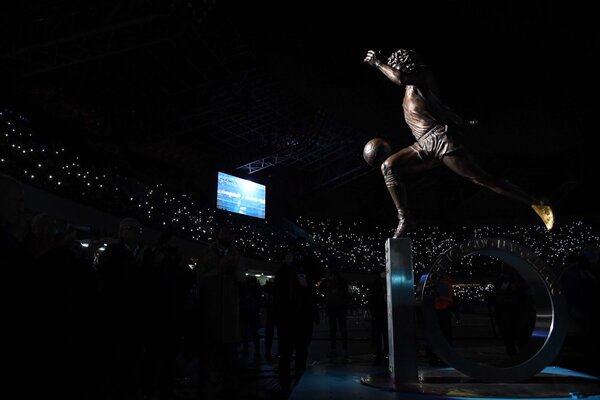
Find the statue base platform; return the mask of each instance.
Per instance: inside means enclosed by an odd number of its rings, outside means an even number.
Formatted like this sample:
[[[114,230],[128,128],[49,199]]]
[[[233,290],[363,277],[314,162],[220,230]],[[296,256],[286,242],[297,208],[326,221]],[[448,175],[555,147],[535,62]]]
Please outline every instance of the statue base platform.
[[[343,366],[318,364],[309,367],[294,389],[290,397],[291,400],[338,400],[357,399],[366,400],[411,399],[444,398],[459,399],[525,399],[542,398],[546,400],[557,399],[582,398],[600,400],[600,379],[571,370],[557,367],[547,367],[541,373],[525,382],[517,383],[490,383],[478,382],[451,368],[419,368],[419,382],[395,387],[390,380],[388,371],[381,367],[351,364]]]
[[[489,383],[477,381],[451,368],[436,368],[420,369],[418,374],[419,382],[414,384],[406,384],[394,385],[388,372],[370,375],[361,378],[361,383],[371,387],[388,391],[457,398],[563,398],[578,398],[579,396],[587,398],[600,398],[600,382],[598,378],[557,367],[546,367],[541,373],[524,382],[514,383]]]

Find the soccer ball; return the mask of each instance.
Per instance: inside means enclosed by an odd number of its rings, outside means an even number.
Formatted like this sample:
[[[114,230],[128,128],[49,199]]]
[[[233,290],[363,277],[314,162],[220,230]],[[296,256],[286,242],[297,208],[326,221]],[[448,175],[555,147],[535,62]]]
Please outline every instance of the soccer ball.
[[[367,142],[363,150],[363,158],[370,166],[375,167],[379,167],[392,153],[392,148],[389,142],[384,139],[380,138],[375,138]]]

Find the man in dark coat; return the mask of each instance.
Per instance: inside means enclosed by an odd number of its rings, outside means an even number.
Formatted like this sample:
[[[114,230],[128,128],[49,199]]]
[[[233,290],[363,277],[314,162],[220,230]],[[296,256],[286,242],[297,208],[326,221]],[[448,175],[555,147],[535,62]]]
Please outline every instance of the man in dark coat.
[[[280,357],[279,364],[279,375],[281,388],[284,394],[289,394],[291,390],[290,366],[292,354],[295,350],[296,384],[305,370],[308,353],[308,347],[312,338],[313,328],[313,323],[319,324],[319,313],[316,298],[316,292],[314,272],[315,268],[314,262],[299,246],[288,252],[285,257],[284,264],[280,267],[275,279],[275,308]]]

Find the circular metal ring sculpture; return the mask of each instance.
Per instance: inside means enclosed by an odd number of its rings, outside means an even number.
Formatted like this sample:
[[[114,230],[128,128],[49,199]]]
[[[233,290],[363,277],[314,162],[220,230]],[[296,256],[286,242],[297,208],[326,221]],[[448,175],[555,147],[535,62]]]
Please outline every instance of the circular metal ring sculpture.
[[[565,303],[556,277],[548,265],[530,249],[502,238],[475,238],[462,243],[446,251],[436,258],[428,274],[424,275],[419,283],[417,301],[427,342],[432,349],[444,362],[470,377],[487,382],[513,382],[522,381],[534,376],[551,363],[560,351],[567,330],[567,319]],[[525,280],[532,291],[536,306],[536,321],[530,342],[538,348],[530,358],[516,365],[507,367],[494,367],[467,360],[458,354],[450,345],[441,332],[434,306],[435,288],[443,272],[463,257],[472,254],[479,254],[498,258],[516,270]]]

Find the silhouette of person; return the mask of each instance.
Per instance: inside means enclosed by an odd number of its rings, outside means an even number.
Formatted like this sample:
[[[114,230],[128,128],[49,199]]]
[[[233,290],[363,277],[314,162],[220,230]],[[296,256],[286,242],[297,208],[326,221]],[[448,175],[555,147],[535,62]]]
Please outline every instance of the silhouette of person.
[[[348,357],[348,343],[347,322],[348,286],[346,282],[337,269],[329,269],[323,279],[318,283],[318,287],[326,292],[326,305],[329,324],[330,344],[330,351],[327,357],[335,358],[337,354],[336,346],[337,342],[337,327],[339,326],[341,337],[343,355],[346,360]]]
[[[600,273],[599,268],[600,250],[597,243],[587,243],[582,250],[580,273],[581,293],[581,301],[583,310],[584,324],[584,333],[587,340],[590,345],[590,352],[593,353],[599,349],[600,344],[597,338],[600,332],[600,307],[598,304],[598,293],[600,293]]]
[[[531,206],[543,221],[549,231],[553,227],[554,215],[549,205],[527,193],[510,182],[491,175],[481,167],[460,140],[460,130],[469,125],[441,101],[431,72],[421,55],[410,49],[400,49],[390,55],[387,63],[381,61],[374,50],[368,51],[364,61],[379,70],[392,82],[404,88],[403,108],[405,120],[416,140],[413,144],[390,155],[391,151],[381,151],[372,158],[368,158],[365,152],[365,160],[373,166],[380,166],[388,190],[397,209],[399,222],[393,237],[398,238],[407,230],[409,221],[405,187],[401,178],[405,174],[421,172],[442,164],[454,172],[476,184],[486,187],[493,191]],[[385,142],[382,150],[388,150],[392,148]]]
[[[494,314],[495,320],[506,348],[507,354],[513,359],[525,359],[528,351],[527,346],[535,321],[535,306],[527,285],[523,278],[515,271],[509,267],[503,264],[501,274],[494,284],[493,300],[494,304]]]
[[[369,298],[369,307],[371,315],[372,343],[375,356],[374,364],[381,364],[388,352],[387,307],[387,293],[385,277],[385,272],[380,272],[370,285]]]
[[[41,326],[53,326],[42,335],[44,344],[43,355],[49,360],[55,360],[59,358],[64,362],[52,364],[52,367],[41,370],[44,377],[56,383],[55,389],[59,390],[62,398],[82,398],[98,382],[94,373],[98,354],[95,349],[98,337],[96,321],[97,317],[95,295],[98,281],[95,272],[87,258],[83,257],[82,247],[75,239],[74,232],[62,233],[62,227],[57,219],[50,215],[43,213],[35,216],[31,222],[32,244],[32,252],[36,265],[36,279],[44,279],[37,295],[41,318],[36,321]],[[68,383],[60,378],[66,376],[74,377],[74,381]]]
[[[104,369],[108,375],[109,384],[106,389],[117,392],[110,394],[126,398],[134,398],[139,387],[140,367],[139,363],[142,355],[141,324],[141,314],[140,269],[145,251],[145,247],[141,241],[143,228],[138,220],[134,218],[128,217],[122,219],[119,224],[119,241],[108,245],[105,251],[100,255],[98,263],[99,289],[99,301],[102,321],[103,353],[105,365]]]
[[[270,360],[272,356],[271,352],[275,328],[275,320],[274,297],[274,282],[268,280],[263,287],[264,299],[264,304],[266,316],[265,325],[265,359]]]
[[[259,329],[260,307],[261,296],[262,296],[260,284],[256,276],[248,276],[246,280],[246,284],[240,288],[240,308],[241,330],[241,336],[242,348],[244,357],[248,357],[249,351],[249,341],[251,340],[254,346],[254,357],[258,358],[260,354],[260,342],[258,330]]]
[[[559,277],[562,289],[566,298],[568,314],[572,321],[584,326],[586,310],[584,306],[582,285],[583,269],[583,255],[579,252],[572,252],[566,256],[561,268]]]
[[[0,174],[0,257],[2,264],[3,295],[6,300],[4,309],[3,322],[6,328],[4,334],[5,349],[3,353],[4,363],[9,366],[6,382],[17,390],[28,386],[31,360],[35,360],[35,365],[43,370],[51,367],[50,359],[45,357],[43,351],[47,341],[39,329],[41,323],[40,305],[44,305],[40,293],[42,288],[40,274],[34,263],[30,246],[31,234],[25,208],[25,197],[22,183],[7,175]],[[50,383],[44,379],[37,382],[41,384]],[[55,392],[44,388],[44,394]]]
[[[591,337],[596,337],[599,330],[598,318],[599,320],[598,293],[600,287],[598,276],[598,247],[592,243],[587,243],[582,250],[569,254],[565,260],[564,270],[561,274],[561,281],[567,300],[569,315],[579,322],[584,330],[585,334]]]
[[[142,303],[144,355],[142,365],[142,394],[149,398],[158,393],[158,399],[173,399],[176,359],[180,343],[180,339],[184,333],[184,314],[188,291],[192,285],[194,277],[189,267],[183,264],[182,257],[175,238],[172,231],[168,230],[161,233],[157,241],[147,252],[147,256],[141,271],[142,287],[141,291]]]
[[[275,292],[274,297],[278,339],[279,343],[279,377],[281,389],[284,395],[289,395],[292,387],[291,383],[290,366],[293,352],[295,352],[295,371],[296,383],[300,379],[307,366],[308,347],[311,341],[313,332],[313,323],[318,324],[320,318],[316,298],[316,292],[314,274],[314,266],[309,258],[304,255],[299,248],[291,249],[286,255],[284,263],[279,269],[275,278]]]
[[[242,269],[242,258],[235,245],[235,234],[229,226],[222,226],[217,233],[217,240],[208,247],[201,261],[195,270],[196,278],[200,295],[199,306],[200,317],[204,325],[200,333],[199,360],[201,366],[199,370],[201,386],[199,393],[205,400],[220,398],[234,399],[238,397],[238,379],[237,350],[240,340],[240,288],[244,283],[244,275]]]
[[[1,249],[8,251],[8,247],[17,247],[16,245],[23,242],[29,231],[29,222],[26,217],[25,208],[24,190],[21,183],[8,175],[0,174],[0,234],[2,234],[0,244],[4,245]]]
[[[454,283],[451,277],[447,274],[443,274],[437,283],[436,288],[434,307],[437,315],[439,325],[443,335],[447,342],[451,345],[453,340],[452,327],[452,315],[454,315],[457,321],[460,321],[460,317],[456,303],[454,293]],[[439,359],[435,353],[427,346],[426,350],[430,366],[444,366],[443,361]]]

